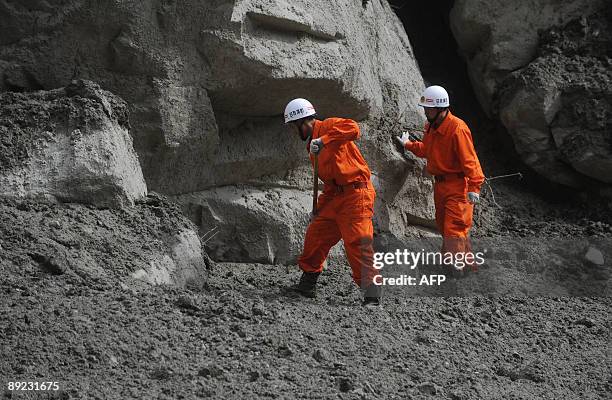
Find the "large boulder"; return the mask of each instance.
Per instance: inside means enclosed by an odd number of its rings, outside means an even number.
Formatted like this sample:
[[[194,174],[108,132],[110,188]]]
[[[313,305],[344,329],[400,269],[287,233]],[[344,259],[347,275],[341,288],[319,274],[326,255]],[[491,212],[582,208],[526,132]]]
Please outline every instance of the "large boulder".
[[[201,228],[201,233],[207,253],[214,259],[219,261],[238,260],[269,264],[295,264],[302,248],[303,235],[307,225],[312,200],[303,191],[289,187],[265,188],[225,186],[206,191],[179,196],[178,201],[184,204],[186,215]]]
[[[611,84],[612,34],[609,4],[604,0],[586,0],[569,2],[524,0],[512,2],[476,0],[457,0],[451,12],[450,22],[453,33],[468,64],[468,69],[475,92],[482,106],[489,114],[499,117],[514,141],[516,149],[526,164],[550,181],[577,188],[589,186],[604,188],[611,180],[607,172],[612,165],[612,151],[610,146]]]
[[[139,280],[152,284],[168,284],[201,288],[207,277],[209,263],[206,255],[203,251],[195,227],[181,212],[178,206],[157,194],[151,193],[129,207],[100,209],[90,205],[48,202],[26,198],[0,198],[0,264],[6,277],[40,276],[45,274],[69,276],[67,284],[78,282],[84,286],[106,282],[111,278],[118,278],[128,286],[140,285]]]
[[[612,178],[609,172],[612,168],[612,144],[611,140],[612,118],[612,29],[611,14],[577,19],[560,28],[552,28],[542,33],[539,56],[526,67],[508,77],[504,83],[500,105],[500,118],[512,136],[516,146],[526,163],[543,175],[556,182],[575,187],[591,186],[612,183]]]
[[[134,204],[134,200],[144,197],[147,191],[141,169],[128,132],[127,105],[119,98],[90,82],[76,81],[65,88],[25,94],[0,93],[0,195],[13,197],[56,198],[62,201],[84,203],[104,207],[117,207]]]
[[[232,185],[176,196],[175,200],[183,205],[184,212],[199,228],[206,251],[215,261],[229,261],[236,260],[272,264],[295,264],[303,246],[303,240],[312,206],[312,192],[304,190],[312,185],[312,179],[306,171],[296,171],[282,179],[270,176],[248,181],[246,185]],[[420,209],[427,203],[432,189],[431,181],[423,177],[420,185],[405,184],[395,193],[388,193],[390,185],[381,185],[381,178],[373,174],[373,180],[377,193],[374,211],[374,226],[376,232],[388,232],[400,237],[420,235],[423,227],[430,228],[434,225],[430,219],[418,217],[404,211]],[[343,247],[341,243],[332,249],[330,256],[337,257],[343,255]]]
[[[432,220],[431,184],[421,174],[423,162],[410,156],[405,159],[394,149],[390,136],[402,127],[422,127],[424,118],[417,102],[424,85],[404,29],[387,2],[342,0],[328,2],[251,0],[228,1],[167,1],[113,2],[101,5],[69,0],[51,8],[44,0],[10,4],[0,16],[0,89],[13,91],[61,87],[76,77],[90,79],[125,99],[129,105],[131,130],[148,188],[177,196],[205,191],[221,186],[236,186],[267,177],[271,188],[291,175],[299,182],[310,182],[304,145],[284,129],[281,114],[286,103],[297,96],[311,99],[321,117],[340,116],[359,120],[363,137],[358,143],[372,170],[379,175],[383,202],[380,208],[390,216],[383,218],[386,231],[405,232],[402,220]],[[310,183],[296,185],[308,197]],[[417,202],[410,194],[419,193]]]
[[[555,0],[518,0],[510,2],[501,0],[456,0],[450,14],[450,26],[462,54],[467,62],[469,74],[476,94],[484,110],[490,114],[495,113],[494,97],[501,83],[509,73],[526,66],[538,56],[539,41],[539,31],[548,29],[554,26],[563,25],[573,19],[590,14],[605,7],[607,0],[582,0],[567,2]]]

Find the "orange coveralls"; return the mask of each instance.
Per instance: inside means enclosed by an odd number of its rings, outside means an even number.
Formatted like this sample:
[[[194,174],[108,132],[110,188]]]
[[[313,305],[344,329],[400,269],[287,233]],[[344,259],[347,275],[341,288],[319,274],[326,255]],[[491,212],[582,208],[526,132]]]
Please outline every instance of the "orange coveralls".
[[[484,180],[484,175],[474,148],[471,132],[463,120],[453,115],[448,110],[448,115],[437,128],[426,124],[422,142],[409,142],[404,146],[418,157],[427,158],[427,171],[435,177],[434,198],[436,213],[435,217],[437,227],[443,238],[442,252],[471,252],[471,247],[468,236],[472,224],[473,210],[474,206],[467,201],[467,192],[480,192],[480,188]]]
[[[353,141],[360,137],[359,127],[354,120],[339,118],[328,118],[323,121],[315,120],[312,139],[322,138],[323,147],[318,156],[318,170],[320,179],[325,183],[323,192],[318,196],[317,214],[306,230],[303,252],[297,261],[304,272],[322,272],[323,264],[330,250],[339,240],[343,239],[348,261],[352,270],[353,281],[362,288],[368,288],[377,272],[373,267],[373,228],[372,221],[375,192],[370,181],[370,171],[365,160]],[[311,153],[310,158],[314,164],[314,157]]]

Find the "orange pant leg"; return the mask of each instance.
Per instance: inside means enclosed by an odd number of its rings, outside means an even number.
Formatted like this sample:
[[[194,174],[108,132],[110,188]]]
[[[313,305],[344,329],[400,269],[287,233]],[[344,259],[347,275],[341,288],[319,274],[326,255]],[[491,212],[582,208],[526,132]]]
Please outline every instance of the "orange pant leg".
[[[323,268],[323,264],[331,248],[340,240],[341,236],[338,226],[335,220],[324,216],[317,216],[309,225],[306,232],[303,251],[298,260],[299,267],[305,272],[322,272]]]
[[[375,275],[379,273],[373,266],[373,225],[372,221],[375,193],[373,189],[370,188],[366,189],[360,189],[344,195],[342,203],[338,208],[342,211],[338,217],[338,224],[344,244],[349,264],[351,267],[353,280],[359,287],[364,288],[370,286]]]
[[[459,201],[454,197],[450,197],[445,204],[444,228],[443,239],[443,252],[460,253],[468,253],[472,251],[469,236],[469,230],[472,224],[473,209],[473,205],[466,201]]]
[[[445,209],[444,205],[445,201],[444,191],[440,188],[440,184],[435,184],[434,189],[434,194],[435,216],[435,222],[439,233],[443,236],[444,229]]]
[[[473,210],[473,205],[468,202],[462,193],[458,195],[447,196],[444,206],[444,220],[443,237],[458,237],[463,238],[467,237],[472,224]]]
[[[469,238],[469,231],[473,222],[473,210],[474,206],[467,201],[467,186],[464,180],[457,179],[446,182],[436,183],[434,196],[436,209],[436,221],[439,230],[443,238],[442,252],[459,253],[467,253],[472,252],[471,245]]]

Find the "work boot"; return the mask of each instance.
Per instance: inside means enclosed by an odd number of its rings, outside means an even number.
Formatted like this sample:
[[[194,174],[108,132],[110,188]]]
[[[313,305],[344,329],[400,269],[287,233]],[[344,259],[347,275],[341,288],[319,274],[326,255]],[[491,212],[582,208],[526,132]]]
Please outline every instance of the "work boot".
[[[300,294],[301,295],[308,298],[316,298],[316,284],[320,273],[316,272],[315,273],[303,272],[303,273],[298,284],[291,286],[289,289]]]
[[[370,308],[380,307],[381,303],[382,285],[371,284],[370,286],[366,288],[363,301],[362,306]]]

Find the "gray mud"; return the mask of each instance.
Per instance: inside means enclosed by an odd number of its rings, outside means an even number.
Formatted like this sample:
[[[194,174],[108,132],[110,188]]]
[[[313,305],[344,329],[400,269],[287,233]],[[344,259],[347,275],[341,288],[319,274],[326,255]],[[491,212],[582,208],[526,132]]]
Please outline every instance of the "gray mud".
[[[61,382],[62,391],[50,398],[114,399],[137,398],[334,398],[355,399],[393,398],[510,399],[609,398],[610,298],[476,297],[463,298],[413,297],[408,289],[386,296],[384,309],[372,310],[359,307],[360,293],[351,285],[347,267],[335,264],[322,275],[320,297],[309,301],[287,296],[281,288],[294,282],[299,276],[296,270],[287,271],[284,267],[247,264],[217,264],[204,292],[165,286],[154,287],[138,282],[127,282],[112,275],[99,281],[77,279],[69,274],[54,275],[27,270],[0,287],[3,346],[1,350],[0,376],[7,380],[52,380]],[[4,394],[4,398],[26,398],[15,395]]]
[[[45,394],[4,392],[3,398],[120,399],[133,398],[313,398],[372,399],[382,398],[517,399],[608,399],[610,392],[610,297],[574,296],[582,287],[571,274],[549,275],[553,271],[540,252],[553,241],[538,237],[520,243],[529,250],[524,258],[493,257],[479,272],[458,280],[450,278],[440,287],[399,287],[387,289],[382,310],[361,308],[361,295],[350,279],[349,269],[342,260],[333,260],[321,277],[319,296],[313,300],[293,297],[284,289],[300,277],[297,268],[271,265],[226,263],[213,266],[205,285],[182,288],[150,285],[126,276],[149,247],[162,246],[164,232],[182,228],[177,209],[158,196],[151,196],[131,211],[98,210],[84,206],[4,202],[1,206],[2,280],[0,284],[0,372],[4,388],[7,381],[60,381],[61,391]],[[69,247],[69,252],[87,248],[98,265],[94,268],[82,257],[67,258],[65,266],[47,268],[28,253],[49,251],[49,246]],[[599,276],[587,276],[585,283],[597,283],[601,291],[608,288],[609,257]],[[496,235],[496,248],[510,251],[515,235]],[[376,242],[380,250],[417,245],[389,240]],[[605,227],[599,245],[603,252],[610,240]],[[589,269],[578,252],[575,261],[584,272]],[[436,248],[437,239],[417,244]],[[536,270],[527,268],[532,260],[539,260]],[[476,237],[475,250],[485,245]],[[96,226],[97,234],[83,233]]]

